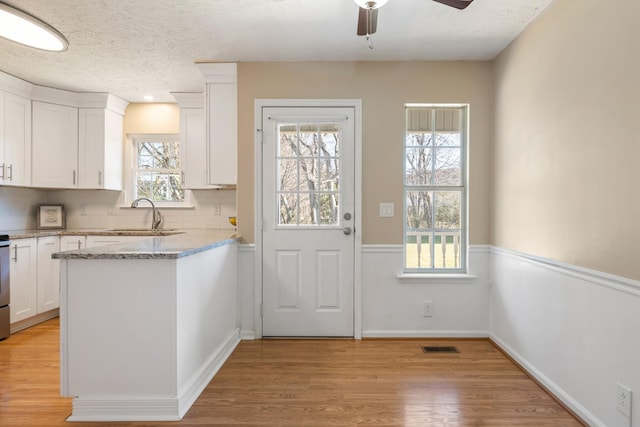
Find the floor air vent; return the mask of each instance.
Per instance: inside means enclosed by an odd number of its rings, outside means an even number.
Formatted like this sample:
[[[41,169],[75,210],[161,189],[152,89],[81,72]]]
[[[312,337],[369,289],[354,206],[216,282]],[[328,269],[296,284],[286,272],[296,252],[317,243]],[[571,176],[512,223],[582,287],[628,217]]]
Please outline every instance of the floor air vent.
[[[457,347],[449,346],[423,346],[422,349],[424,353],[459,353],[459,351]]]

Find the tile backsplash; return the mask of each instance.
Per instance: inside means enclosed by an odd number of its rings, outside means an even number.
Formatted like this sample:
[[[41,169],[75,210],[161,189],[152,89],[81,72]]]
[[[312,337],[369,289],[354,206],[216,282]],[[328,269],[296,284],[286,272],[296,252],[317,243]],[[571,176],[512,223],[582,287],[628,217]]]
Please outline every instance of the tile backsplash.
[[[151,209],[141,204],[138,210],[122,206],[122,192],[102,190],[45,190],[22,188],[0,187],[0,233],[4,230],[33,229],[36,225],[36,205],[41,204],[64,204],[66,219],[66,228],[73,229],[145,228],[151,225]],[[164,218],[162,228],[197,229],[235,229],[228,221],[228,217],[236,215],[236,190],[193,190],[191,198],[192,208],[159,208]]]

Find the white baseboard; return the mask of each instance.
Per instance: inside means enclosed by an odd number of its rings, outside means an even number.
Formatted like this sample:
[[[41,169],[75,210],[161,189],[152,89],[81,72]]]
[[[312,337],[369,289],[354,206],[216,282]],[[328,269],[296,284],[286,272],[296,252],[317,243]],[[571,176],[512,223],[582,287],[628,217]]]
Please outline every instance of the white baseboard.
[[[147,398],[137,396],[130,399],[103,397],[105,398],[74,398],[73,403],[72,415],[66,421],[105,421],[109,422],[128,421],[177,421],[181,420],[233,351],[240,341],[239,330],[235,329],[208,359],[199,372],[185,390],[179,398],[160,398],[155,396]]]
[[[179,415],[180,419],[184,416],[202,392],[220,369],[236,347],[240,343],[239,330],[236,328],[208,359],[205,363],[197,376],[192,380],[190,385],[186,389],[179,400]]]
[[[59,309],[57,308],[37,315],[11,324],[10,327],[10,333],[13,334],[22,330],[26,329],[35,325],[54,318],[59,316]]]
[[[257,339],[256,336],[256,334],[254,330],[241,330],[240,333],[240,339],[243,340],[253,340]]]
[[[522,367],[530,376],[534,378],[558,399],[584,421],[588,423],[590,426],[607,427],[607,425],[601,421],[583,406],[580,404],[553,381],[534,366],[511,347],[502,340],[493,334],[490,334],[490,339]]]
[[[382,330],[367,330],[362,333],[363,338],[489,338],[489,331],[438,331],[427,331],[429,330],[421,331],[412,330],[406,331]]]

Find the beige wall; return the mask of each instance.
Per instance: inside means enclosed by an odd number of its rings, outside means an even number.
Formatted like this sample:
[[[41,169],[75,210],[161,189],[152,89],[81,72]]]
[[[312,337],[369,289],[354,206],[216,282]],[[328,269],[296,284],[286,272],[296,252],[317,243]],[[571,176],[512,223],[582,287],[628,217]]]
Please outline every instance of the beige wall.
[[[179,109],[176,104],[154,103],[136,103],[129,104],[125,112],[123,123],[124,133],[137,134],[141,133],[174,134],[179,134]]]
[[[495,66],[496,106],[496,131],[492,215],[492,243],[498,246],[640,280],[640,252],[637,247],[640,240],[640,199],[638,195],[638,162],[640,158],[640,108],[638,102],[640,90],[637,80],[640,75],[640,28],[636,22],[640,12],[640,4],[635,0],[618,0],[614,3],[597,0],[556,0],[498,59]]]
[[[487,62],[325,62],[281,63],[239,63],[238,68],[239,153],[238,200],[239,231],[248,242],[255,242],[254,229],[254,100],[270,98],[334,98],[361,99],[363,107],[363,196],[362,242],[366,244],[401,244],[403,229],[402,215],[404,104],[410,102],[441,103],[470,103],[470,244],[485,244],[489,243],[489,187],[490,147],[493,129],[493,94],[492,65]],[[378,216],[380,202],[394,202],[396,207],[395,218],[382,218]]]

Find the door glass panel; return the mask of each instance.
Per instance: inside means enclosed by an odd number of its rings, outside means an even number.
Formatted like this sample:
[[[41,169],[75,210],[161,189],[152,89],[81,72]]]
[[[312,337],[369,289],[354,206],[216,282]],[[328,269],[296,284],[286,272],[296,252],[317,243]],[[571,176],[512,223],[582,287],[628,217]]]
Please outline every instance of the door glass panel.
[[[287,157],[292,156],[297,149],[297,129],[295,125],[281,125],[279,128],[279,157]]]
[[[278,171],[277,199],[279,226],[331,226],[338,227],[340,223],[341,177],[339,156],[341,123],[301,123],[295,124],[287,123],[278,125],[277,171]]]
[[[299,191],[316,191],[318,179],[317,174],[316,159],[302,158],[298,158],[299,169]]]
[[[278,160],[278,164],[279,184],[278,186],[280,191],[290,192],[291,191],[297,191],[298,186],[297,177],[298,179],[297,170],[298,163],[296,159],[290,159],[286,158]]]
[[[322,225],[339,225],[339,209],[338,211],[340,197],[338,193],[330,193],[320,193],[320,221]]]
[[[297,223],[297,208],[298,206],[297,193],[279,193],[279,224],[288,225]]]
[[[298,222],[301,225],[313,225],[317,224],[317,200],[316,193],[299,193],[300,207],[300,212]]]
[[[339,152],[339,126],[336,124],[321,124],[320,141],[320,156],[327,157],[337,157]]]

